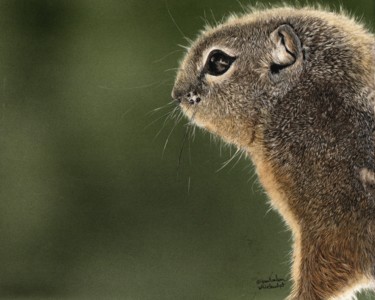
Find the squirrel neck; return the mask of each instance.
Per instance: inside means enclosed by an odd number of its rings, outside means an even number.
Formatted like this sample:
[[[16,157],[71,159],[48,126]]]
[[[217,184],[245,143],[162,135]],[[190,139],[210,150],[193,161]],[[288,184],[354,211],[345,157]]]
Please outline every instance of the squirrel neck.
[[[302,90],[301,95],[286,95],[280,104],[276,103],[262,129],[260,142],[250,149],[249,153],[256,167],[261,182],[271,199],[271,203],[280,213],[291,228],[302,225],[311,227],[315,224],[338,227],[344,222],[345,227],[348,220],[358,221],[347,217],[353,215],[356,219],[375,212],[375,205],[369,196],[369,191],[365,189],[361,174],[365,168],[370,172],[375,172],[375,145],[373,136],[375,128],[373,112],[370,108],[362,107],[354,107],[352,103],[361,103],[353,100],[354,95],[347,94],[347,98],[340,98],[333,88],[310,93],[310,98],[305,98]],[[375,197],[375,178],[373,192]]]

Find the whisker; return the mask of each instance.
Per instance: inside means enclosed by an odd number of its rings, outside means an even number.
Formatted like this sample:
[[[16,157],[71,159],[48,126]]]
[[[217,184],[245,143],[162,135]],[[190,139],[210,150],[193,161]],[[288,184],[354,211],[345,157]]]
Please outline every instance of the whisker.
[[[242,158],[244,154],[244,151],[242,150],[238,151],[235,153],[236,156],[237,152],[238,152],[238,158],[236,162],[235,162],[231,168],[231,170],[235,167]]]
[[[180,107],[175,107],[166,118],[163,123],[162,127],[161,128],[157,133],[154,138],[154,140],[157,138],[164,128],[169,120],[174,118],[171,117],[171,115]]]
[[[174,83],[174,79],[172,78],[171,77],[172,81],[168,82],[168,81],[161,83],[160,86],[166,86],[173,87]]]
[[[179,106],[177,106],[177,109],[174,109],[172,114],[170,118],[173,119],[177,120],[179,117],[179,116],[183,114],[181,110],[180,111]]]
[[[180,122],[184,116],[184,115],[181,110],[180,113],[178,117],[177,118],[177,122]]]
[[[190,45],[191,45],[195,42],[193,40],[185,36],[184,38],[189,44]]]
[[[177,113],[175,112],[181,113],[180,108],[181,107],[177,106],[171,111],[171,115],[167,118],[172,120],[176,117],[173,115]]]
[[[176,118],[175,123],[167,137],[166,142],[165,142],[162,154],[162,159],[164,156],[165,150],[169,141],[169,139],[171,135],[183,117],[183,114],[180,110],[180,115]]]
[[[176,71],[181,70],[183,70],[177,67],[176,68],[172,68],[164,70],[164,72]]]
[[[189,153],[189,165],[191,165],[191,150],[190,137],[192,129],[193,125],[192,121],[193,121],[195,117],[196,111],[194,111],[192,115],[190,120],[185,124],[185,128],[186,127],[182,142],[180,149],[178,161],[177,170],[177,177],[179,176],[180,166],[181,168],[183,150],[187,140],[189,143],[189,149],[188,147]],[[191,178],[189,175],[188,188],[188,194],[190,191],[190,186]],[[190,107],[189,107],[188,110],[192,108]]]
[[[190,48],[191,47],[187,46],[180,44],[176,45],[182,48],[187,51],[191,50],[190,49]]]
[[[214,22],[215,26],[218,26],[218,23],[215,17],[212,9],[210,9],[211,15]]]
[[[166,108],[175,103],[175,101],[173,100],[171,101],[166,104],[161,106],[154,109],[153,109],[147,113],[146,112],[146,116],[148,116],[152,115],[157,112],[165,108]]]
[[[178,50],[175,50],[165,55],[159,59],[156,60],[152,62],[153,64],[158,63],[162,61],[172,55],[178,52],[179,52],[183,51],[180,49],[176,49]]]
[[[186,129],[183,137],[182,144],[180,148],[178,161],[177,172],[177,176],[178,176],[180,168],[182,157],[183,149],[188,135],[189,129],[188,125],[187,127],[186,125]]]
[[[188,194],[190,194],[191,178],[189,175],[188,182]]]
[[[247,9],[243,3],[239,0],[235,1],[238,3],[243,11],[243,13],[246,13],[247,11]]]
[[[191,132],[196,128],[194,127],[193,127],[194,129],[192,130],[190,130],[190,134],[188,142],[189,147],[188,148],[189,154],[188,158],[189,156],[189,165],[193,164],[192,163],[191,147]]]
[[[206,12],[204,9],[204,14],[203,18],[201,15],[200,19],[205,23],[205,28],[212,28],[212,26],[209,22],[206,14]]]
[[[146,126],[145,125],[144,130],[148,128],[152,125],[154,124],[161,119],[168,116],[170,113],[171,115],[171,112],[167,112],[167,113],[159,117],[150,123]]]
[[[216,172],[218,172],[225,168],[236,156],[237,154],[240,150],[241,149],[237,149],[237,150],[231,158],[224,163],[222,167],[217,170]],[[231,151],[231,149],[229,150]],[[230,153],[231,156],[231,152]]]
[[[198,128],[194,125],[191,126],[193,126],[192,137],[192,141],[194,141],[196,137],[196,128]]]
[[[177,126],[178,123],[176,121],[175,123],[167,137],[163,148],[162,155],[162,159],[164,156],[164,155],[167,145],[169,141],[169,139],[174,130]]]
[[[165,3],[167,11],[172,21],[176,27],[177,29],[183,37],[187,37],[186,36],[179,26],[178,25],[171,13],[170,9],[169,8],[168,2],[169,1],[165,0]]]
[[[189,133],[189,140],[188,138],[189,146],[189,165],[193,164],[192,163],[191,146],[191,140],[193,139],[194,142],[195,135],[195,131],[196,127],[193,122],[196,114],[196,111],[195,111],[192,116],[191,120],[189,120],[188,124],[187,122],[187,126],[190,128]]]
[[[219,156],[222,157],[223,153],[223,143],[220,139],[219,146]]]

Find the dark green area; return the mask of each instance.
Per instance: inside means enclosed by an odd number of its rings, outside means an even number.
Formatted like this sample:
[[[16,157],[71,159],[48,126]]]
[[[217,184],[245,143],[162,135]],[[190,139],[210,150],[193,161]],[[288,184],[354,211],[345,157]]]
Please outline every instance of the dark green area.
[[[278,215],[271,212],[248,159],[236,158],[223,169],[218,171],[236,150],[211,140],[209,135],[197,130],[195,140],[183,143],[185,119],[174,128],[174,121],[164,122],[166,114],[174,108],[173,104],[152,112],[168,103],[178,61],[182,58],[184,51],[178,44],[187,44],[173,19],[188,38],[194,38],[204,25],[203,17],[213,22],[233,12],[242,12],[240,2],[206,0],[194,1],[160,0],[156,1],[134,0],[116,1],[0,0],[0,298],[5,299],[93,299],[159,300],[180,299],[192,300],[281,299],[289,293],[290,284],[275,290],[258,290],[256,281],[271,276],[288,279],[290,236]],[[343,1],[343,5],[370,24],[374,14],[374,0]]]

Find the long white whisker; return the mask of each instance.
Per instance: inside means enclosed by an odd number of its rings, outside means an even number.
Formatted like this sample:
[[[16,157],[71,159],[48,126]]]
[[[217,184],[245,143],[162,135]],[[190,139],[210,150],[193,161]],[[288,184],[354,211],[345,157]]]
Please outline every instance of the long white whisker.
[[[177,126],[178,123],[176,121],[175,123],[167,137],[163,148],[162,155],[162,159],[164,156],[164,155],[167,145],[169,141],[169,139],[172,133]]]
[[[236,166],[243,156],[244,155],[244,151],[242,150],[237,151],[234,155],[235,157],[237,154],[238,158],[236,162],[235,162],[231,168],[231,170]]]
[[[162,159],[164,156],[165,150],[169,141],[169,139],[171,135],[177,126],[177,125],[181,120],[183,116],[182,112],[180,110],[180,116],[177,117],[175,121],[175,123],[167,137],[166,142],[165,142],[162,154]]]
[[[188,195],[190,193],[191,179],[191,178],[189,175],[188,182]]]
[[[150,127],[150,126],[154,124],[161,119],[165,117],[168,117],[171,113],[172,112],[167,112],[167,113],[159,117],[153,121],[148,124],[148,125],[144,127],[144,130]]]
[[[156,139],[165,127],[167,123],[170,119],[174,119],[171,116],[173,115],[174,111],[178,109],[178,107],[175,107],[169,114],[165,119],[161,128],[157,133],[154,138],[154,140]]]
[[[177,67],[175,68],[170,68],[163,71],[165,72],[176,71],[181,70],[183,70]]]
[[[173,100],[168,103],[162,106],[158,107],[154,109],[153,109],[147,113],[146,112],[146,116],[152,115],[157,112],[163,109],[168,107],[172,104],[176,102]]]
[[[180,148],[179,156],[178,161],[177,172],[177,176],[178,176],[181,163],[183,150],[188,134],[189,130],[189,128],[190,127],[186,126],[186,129],[183,137],[182,144]]]
[[[191,47],[180,44],[178,44],[178,46],[186,50],[187,51],[191,50],[190,49],[190,48]]]
[[[165,55],[159,59],[156,60],[151,63],[155,63],[153,64],[158,63],[162,61],[172,55],[178,52],[179,52],[183,51],[180,49],[176,49],[178,50],[175,50]]]
[[[225,168],[236,156],[236,155],[240,150],[241,149],[237,149],[237,150],[231,158],[224,163],[222,167],[217,170],[216,172],[218,172]]]
[[[172,21],[176,27],[177,29],[183,37],[187,37],[186,36],[184,33],[178,25],[171,13],[171,12],[169,8],[168,2],[169,1],[165,0],[166,8],[169,15]]]
[[[215,24],[216,27],[218,24],[218,23],[215,17],[212,9],[210,9],[211,15]]]
[[[238,3],[243,11],[244,14],[245,12],[246,14],[247,10],[244,4],[239,0],[235,1]]]

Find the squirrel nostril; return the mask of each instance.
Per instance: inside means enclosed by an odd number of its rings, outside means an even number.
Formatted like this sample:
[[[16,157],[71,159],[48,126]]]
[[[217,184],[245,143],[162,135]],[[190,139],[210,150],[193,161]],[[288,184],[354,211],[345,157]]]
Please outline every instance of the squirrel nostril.
[[[189,102],[190,104],[194,104],[196,102],[192,99],[190,99]]]

